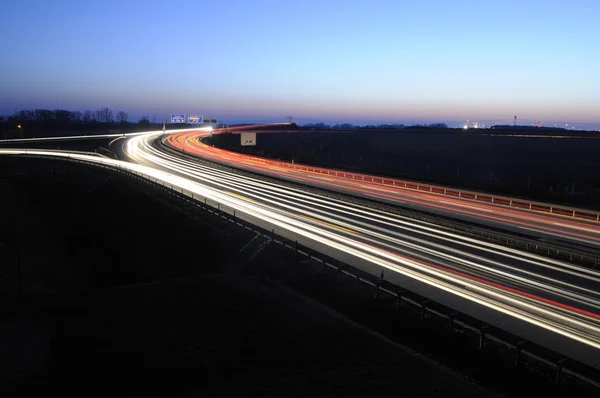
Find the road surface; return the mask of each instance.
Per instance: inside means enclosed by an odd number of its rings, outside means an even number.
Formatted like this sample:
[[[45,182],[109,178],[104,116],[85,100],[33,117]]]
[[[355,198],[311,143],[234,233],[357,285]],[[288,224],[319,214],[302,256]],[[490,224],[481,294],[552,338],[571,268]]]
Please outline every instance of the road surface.
[[[155,136],[130,137],[124,144],[124,152],[137,163],[184,178],[190,182],[183,190],[193,191],[195,183],[211,191],[210,198],[223,206],[236,211],[238,216],[269,229],[273,228],[285,236],[376,275],[383,271],[386,280],[469,314],[599,368],[598,351],[600,343],[600,272],[455,234],[448,229],[337,200],[222,169],[211,164],[193,161],[162,150],[154,145]],[[223,160],[229,154],[225,151],[217,151]]]
[[[305,170],[275,165],[261,158],[227,151],[204,144],[199,138],[206,135],[206,132],[191,131],[169,135],[167,143],[177,149],[217,162],[271,176],[366,198],[424,211],[470,222],[499,228],[521,234],[531,235],[560,245],[567,243],[571,246],[586,250],[600,251],[600,222],[575,218],[564,215],[545,213],[511,207],[495,203],[489,203],[392,186],[366,181],[351,179],[336,175],[317,173]]]
[[[206,202],[267,229],[274,229],[279,234],[374,275],[379,275],[383,271],[385,280],[559,352],[569,357],[600,369],[600,272],[455,234],[449,229],[353,204],[226,170],[213,164],[193,161],[159,149],[153,144],[159,133],[119,138],[124,152],[132,163],[85,154],[17,149],[0,149],[0,155],[43,156],[81,161],[127,170],[171,187],[187,195]],[[589,229],[582,238],[594,242],[594,228]],[[233,156],[223,151],[221,159]]]

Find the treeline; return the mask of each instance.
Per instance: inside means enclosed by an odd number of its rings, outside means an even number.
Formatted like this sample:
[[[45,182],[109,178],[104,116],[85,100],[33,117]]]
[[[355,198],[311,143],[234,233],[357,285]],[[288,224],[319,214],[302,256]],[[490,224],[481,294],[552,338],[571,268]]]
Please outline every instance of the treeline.
[[[128,114],[123,111],[114,112],[109,108],[105,107],[94,111],[90,110],[85,110],[84,112],[59,109],[51,110],[44,109],[26,110],[21,110],[8,117],[7,122],[22,123],[32,122],[43,123],[53,122],[70,123],[68,122],[85,124],[88,123],[119,123],[123,124],[128,123]],[[139,121],[143,124],[143,120],[148,120],[145,118]]]
[[[310,123],[302,125],[302,128],[313,130],[347,130],[370,129],[417,129],[421,128],[438,129],[447,129],[448,127],[445,123],[423,124],[409,125],[409,126],[402,124],[386,124],[356,125],[348,123],[330,125],[320,122],[318,123]]]
[[[49,110],[45,109],[21,110],[8,117],[0,117],[0,139],[45,137],[77,135],[82,134],[104,134],[118,132],[128,132],[141,131],[148,129],[151,125],[147,117],[142,118],[139,122],[129,122],[128,114],[122,110],[116,112],[109,108],[105,107],[97,110],[87,110],[83,112],[60,109]]]

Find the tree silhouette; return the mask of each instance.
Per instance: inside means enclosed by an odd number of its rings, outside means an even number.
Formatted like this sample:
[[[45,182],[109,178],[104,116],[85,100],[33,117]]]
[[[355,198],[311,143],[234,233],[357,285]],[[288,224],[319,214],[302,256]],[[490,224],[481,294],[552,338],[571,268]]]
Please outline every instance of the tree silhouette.
[[[75,111],[71,112],[71,120],[77,122],[81,122],[82,120],[82,116],[83,116],[81,112],[79,111]]]
[[[112,110],[108,108],[103,108],[102,111],[104,118],[104,120],[106,123],[110,123],[114,122],[114,115]]]
[[[70,120],[71,114],[71,112],[67,110],[58,109],[54,109],[56,110],[52,111],[54,120],[65,121],[66,121]]]
[[[90,123],[95,120],[95,118],[94,113],[90,110],[85,110],[82,117],[82,121],[85,123]]]
[[[128,120],[128,115],[127,113],[123,111],[119,111],[117,114],[117,119],[119,123],[126,123]]]
[[[105,107],[100,109],[95,112],[96,116],[96,120],[99,122],[111,123],[114,122],[114,116],[113,111],[109,108]]]

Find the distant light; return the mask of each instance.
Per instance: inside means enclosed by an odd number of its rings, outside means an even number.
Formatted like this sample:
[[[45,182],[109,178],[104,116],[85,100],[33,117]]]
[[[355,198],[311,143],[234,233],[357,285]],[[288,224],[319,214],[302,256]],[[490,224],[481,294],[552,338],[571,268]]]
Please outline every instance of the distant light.
[[[468,125],[465,124],[463,127],[463,129],[466,129],[464,130],[468,129]]]
[[[20,129],[21,129],[22,126],[21,125],[17,125],[17,128]]]

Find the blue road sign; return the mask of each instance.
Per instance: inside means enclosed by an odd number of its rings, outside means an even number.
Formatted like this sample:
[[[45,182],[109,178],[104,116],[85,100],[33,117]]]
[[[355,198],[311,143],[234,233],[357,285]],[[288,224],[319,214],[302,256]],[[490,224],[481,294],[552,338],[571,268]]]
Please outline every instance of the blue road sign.
[[[203,123],[203,116],[201,115],[188,115],[188,123],[191,124],[199,124]]]
[[[171,117],[171,123],[185,123],[185,114],[172,114]]]

